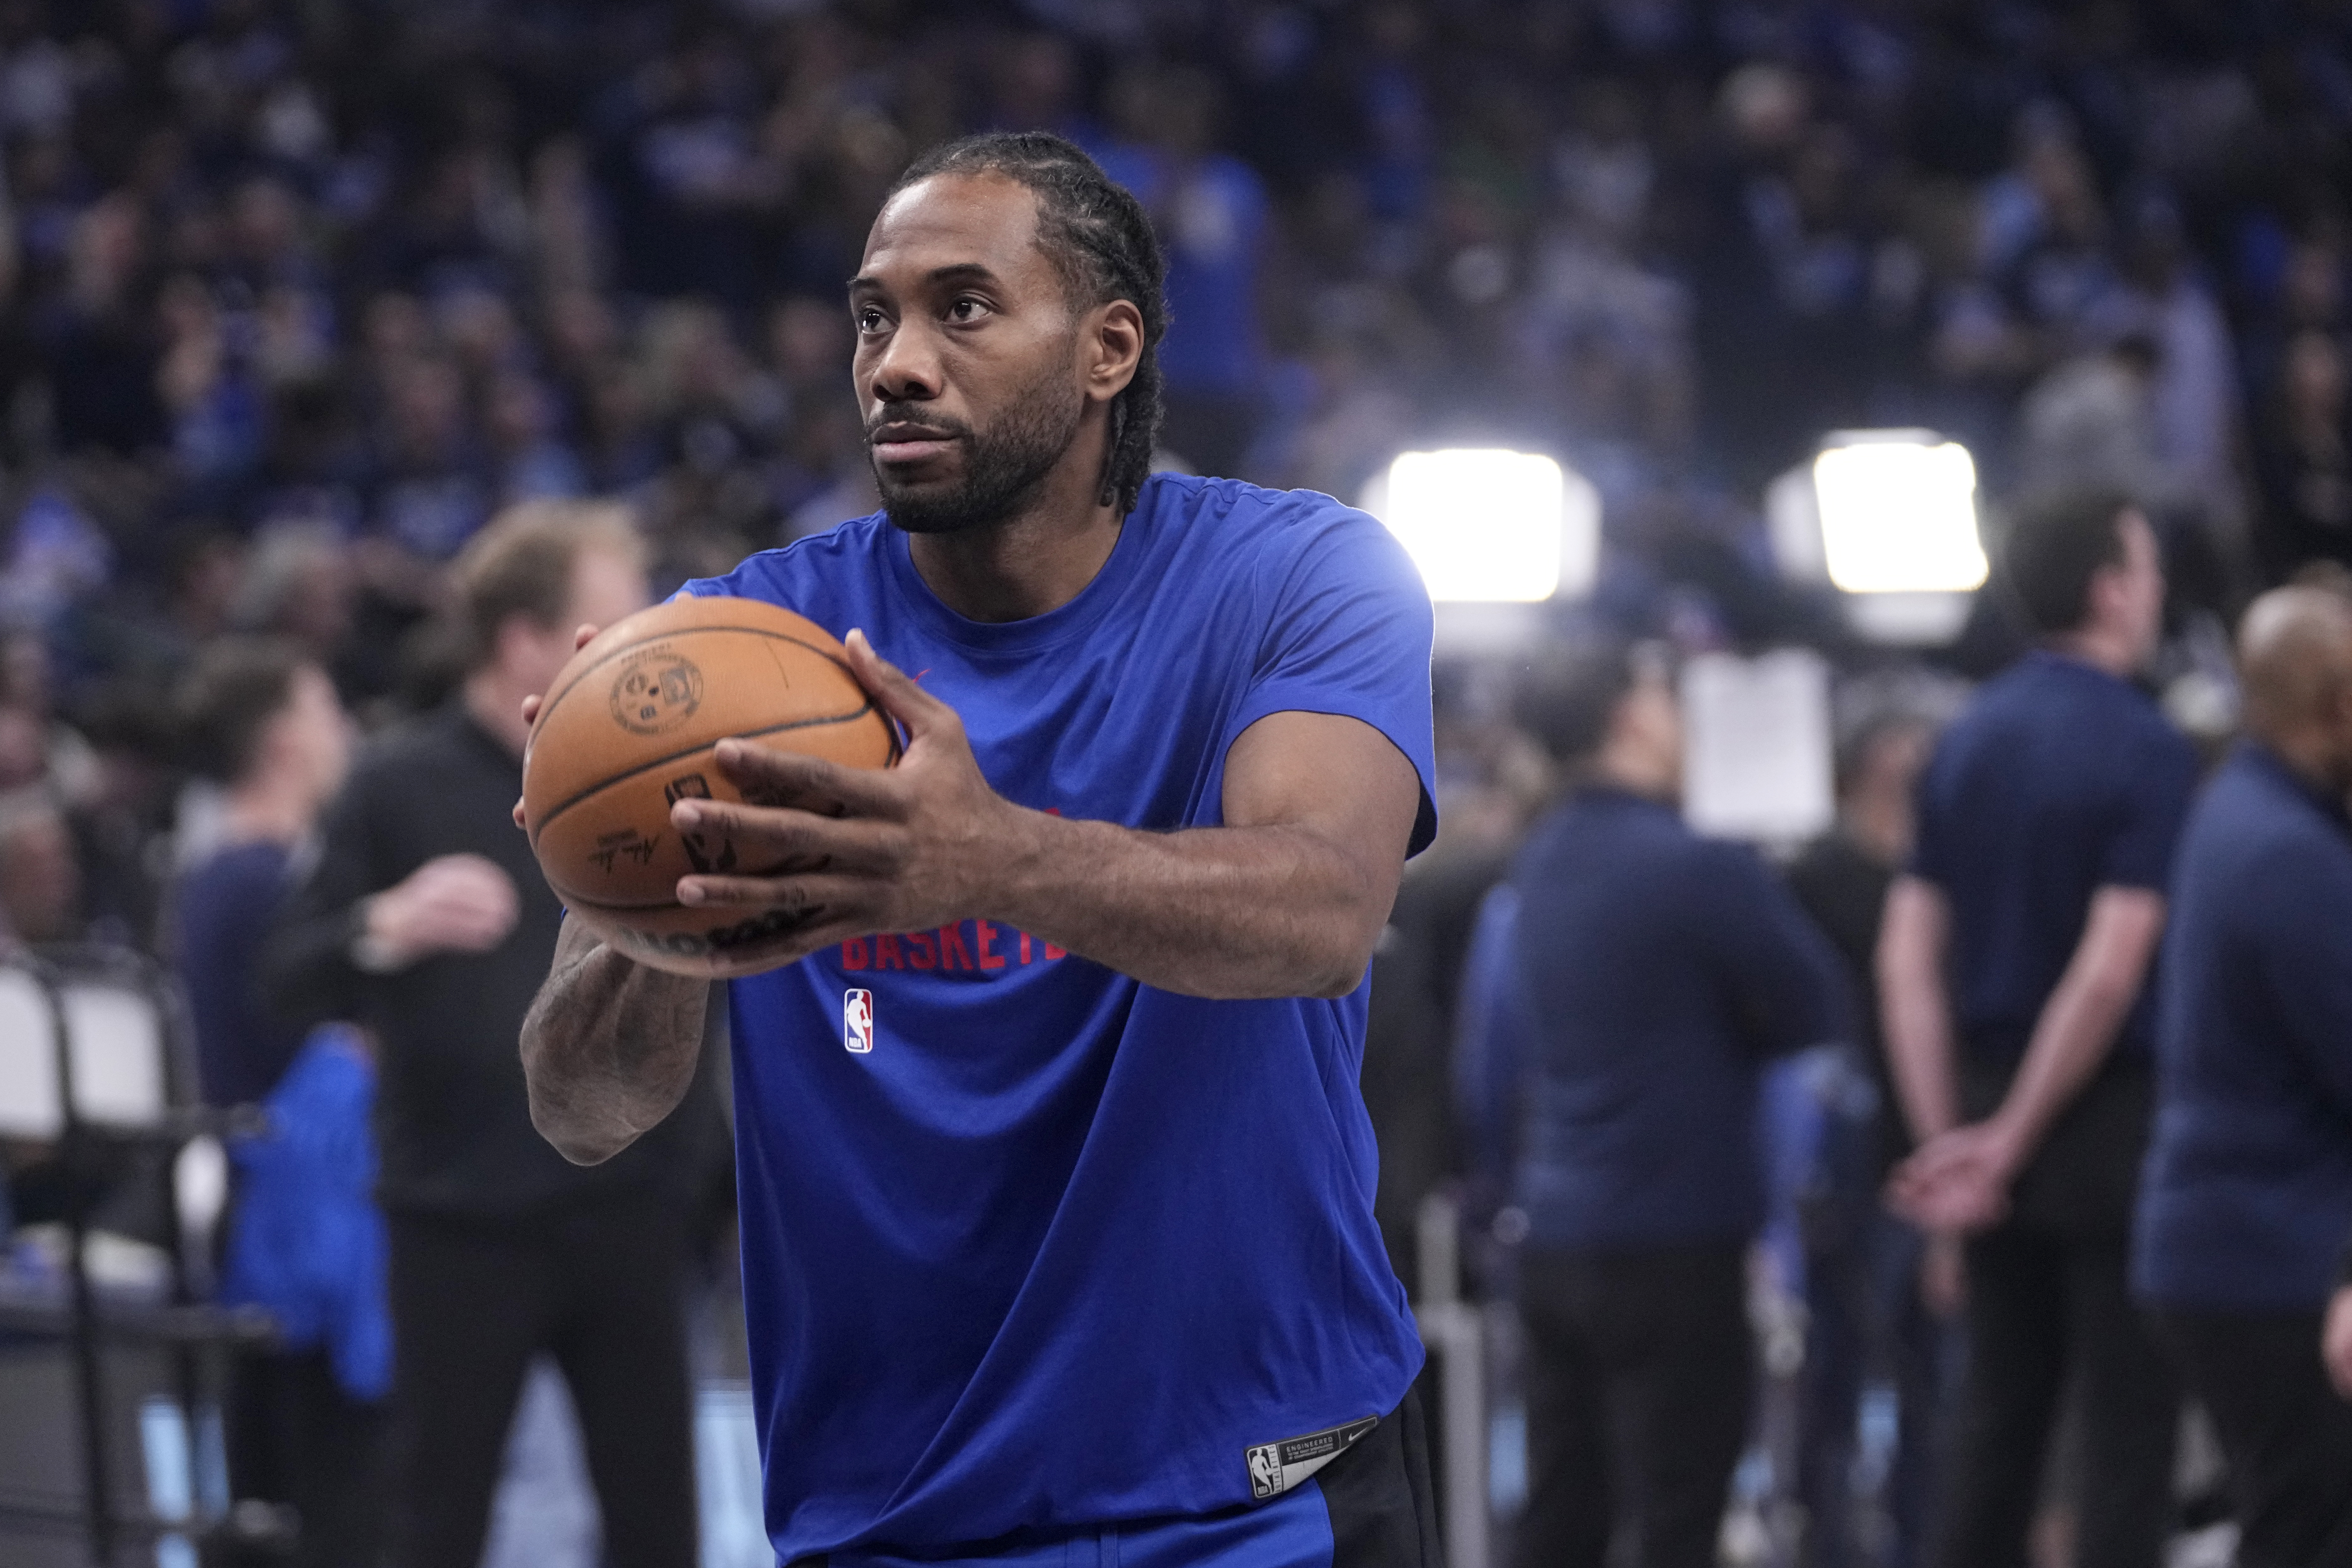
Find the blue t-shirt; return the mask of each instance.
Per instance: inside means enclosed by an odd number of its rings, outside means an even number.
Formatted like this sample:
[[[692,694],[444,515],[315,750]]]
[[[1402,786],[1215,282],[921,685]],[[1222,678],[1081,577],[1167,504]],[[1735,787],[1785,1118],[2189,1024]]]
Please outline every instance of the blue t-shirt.
[[[1413,1323],[1372,1217],[1376,1147],[1358,1085],[1369,988],[1337,1000],[1206,1001],[1157,990],[1016,931],[969,919],[943,929],[864,938],[731,986],[745,1296],[771,1538],[783,1559],[866,1543],[919,1550],[1152,1516],[1196,1514],[1252,1500],[1246,1450],[1391,1410],[1423,1360]],[[1287,710],[1354,716],[1381,731],[1413,764],[1424,790],[1413,850],[1433,834],[1429,604],[1410,562],[1378,523],[1322,496],[1181,476],[1153,477],[1097,576],[1066,606],[1019,623],[977,624],[950,612],[919,579],[903,535],[877,515],[751,559],[730,575],[688,586],[786,605],[837,635],[862,626],[878,651],[960,712],[987,780],[1015,804],[1154,831],[1218,826],[1226,750],[1255,721]]]
[[[2158,1022],[2159,1100],[2137,1207],[2133,1284],[2140,1298],[2159,1305],[2208,1310],[2315,1312],[2326,1306],[2352,1225],[2352,841],[2340,801],[2308,788],[2269,751],[2249,744],[2233,754],[2198,804],[2183,840],[2166,941]]]
[[[256,842],[225,848],[186,872],[178,885],[173,904],[178,971],[187,991],[202,1093],[208,1103],[221,1107],[259,1103],[268,1098],[302,1044],[304,1031],[286,1026],[263,1006],[258,982],[259,955],[275,915],[290,892],[289,850],[278,843]]]
[[[2163,890],[2199,771],[2195,750],[2138,688],[2077,658],[2037,650],[1987,684],[1941,738],[1919,784],[1914,873],[1939,886],[1950,905],[1952,1006],[1965,1045],[1997,1058],[2020,1055],[2080,941],[2094,894],[2104,886]],[[2151,987],[2146,987],[2114,1045],[2118,1053],[2145,1054],[2150,1045]]]
[[[1466,1077],[1483,1142],[1507,1138],[1517,1148],[1510,1185],[1538,1246],[1565,1249],[1651,1247],[1738,1240],[1753,1235],[1764,1216],[1763,1181],[1757,1136],[1759,1067],[1770,1057],[1849,1037],[1851,985],[1834,952],[1787,889],[1747,846],[1696,836],[1672,807],[1609,789],[1585,790],[1534,828],[1510,875],[1510,899],[1494,898],[1485,911],[1470,983],[1487,992],[1464,1000],[1486,1037],[1465,1042],[1486,1060]]]

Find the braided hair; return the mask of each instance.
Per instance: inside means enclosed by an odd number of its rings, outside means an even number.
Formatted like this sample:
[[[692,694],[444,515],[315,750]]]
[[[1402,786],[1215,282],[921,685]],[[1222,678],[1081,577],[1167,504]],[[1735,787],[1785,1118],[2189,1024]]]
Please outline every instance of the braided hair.
[[[1163,382],[1157,352],[1168,326],[1164,258],[1149,217],[1133,194],[1111,180],[1084,151],[1063,137],[1045,132],[983,132],[943,144],[921,155],[899,176],[889,195],[933,176],[997,173],[1034,192],[1038,202],[1038,240],[1082,310],[1119,299],[1131,302],[1142,317],[1144,343],[1134,376],[1109,406],[1109,443],[1100,498],[1123,515],[1134,510],[1149,471],[1162,416]]]

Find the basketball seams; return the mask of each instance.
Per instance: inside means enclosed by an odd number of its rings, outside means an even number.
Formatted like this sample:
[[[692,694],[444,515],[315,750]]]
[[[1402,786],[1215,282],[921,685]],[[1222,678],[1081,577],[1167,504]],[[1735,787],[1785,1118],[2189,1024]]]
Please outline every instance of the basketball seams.
[[[870,697],[860,708],[842,713],[804,718],[752,730],[733,732],[682,749],[603,779],[552,807],[530,830],[530,842],[535,849],[545,829],[566,812],[614,786],[659,768],[669,766],[713,748],[720,739],[753,739],[800,730],[845,724],[877,711]],[[891,737],[894,761],[897,750],[895,730]]]
[[[792,644],[827,660],[856,684],[856,675],[845,660],[825,648],[788,633],[755,626],[730,624],[696,625],[638,638],[604,655],[548,697],[535,721],[534,730],[550,720],[560,704],[603,667],[656,643],[709,633],[740,633]]]

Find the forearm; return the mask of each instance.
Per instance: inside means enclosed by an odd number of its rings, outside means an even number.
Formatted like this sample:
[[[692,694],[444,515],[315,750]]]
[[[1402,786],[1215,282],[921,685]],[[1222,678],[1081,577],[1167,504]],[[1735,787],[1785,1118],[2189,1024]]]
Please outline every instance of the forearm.
[[[1160,835],[1021,810],[985,898],[987,914],[1162,990],[1215,998],[1345,995],[1361,982],[1395,889],[1373,887],[1359,862],[1309,829],[1289,826],[1205,828]]]
[[[710,982],[663,973],[637,964],[603,944],[580,921],[568,921],[553,964],[521,1028],[520,1046],[533,1124],[559,1152],[575,1163],[591,1164],[608,1159],[663,1121],[686,1095],[697,1068]]]
[[[2031,1154],[2057,1117],[2104,1062],[2139,994],[2164,924],[2163,895],[2147,889],[2106,887],[2095,893],[2083,935],[2059,983],[2044,1006],[2002,1106],[1991,1120],[2020,1162]]]
[[[1932,994],[1916,994],[1899,1002],[1890,994],[1884,1008],[1883,1025],[1891,1076],[1904,1120],[1914,1142],[1924,1142],[1957,1126],[1961,1118],[1948,1012],[1938,986],[1932,986]]]
[[[1959,1124],[1959,1110],[1950,1009],[1943,974],[1943,952],[1934,911],[1922,902],[1934,895],[1900,888],[1890,903],[1886,927],[1876,959],[1882,1032],[1891,1076],[1904,1120],[1915,1142],[1924,1143]]]
[[[2070,971],[2045,1005],[1995,1120],[2003,1124],[2021,1152],[2028,1153],[2038,1145],[2050,1126],[2104,1063],[2136,998],[2137,989]]]

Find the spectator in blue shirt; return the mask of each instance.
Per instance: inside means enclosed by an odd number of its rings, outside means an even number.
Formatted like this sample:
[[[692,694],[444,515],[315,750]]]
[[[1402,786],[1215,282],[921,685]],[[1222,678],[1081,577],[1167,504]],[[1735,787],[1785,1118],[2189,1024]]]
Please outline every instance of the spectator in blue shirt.
[[[2238,1507],[2242,1568],[2308,1568],[2352,1562],[2352,1405],[2331,1389],[2315,1348],[2352,1224],[2352,830],[2343,802],[2352,784],[2352,597],[2322,586],[2289,586],[2264,595],[2246,614],[2239,641],[2249,735],[2196,805],[2181,846],[2158,1005],[2158,1104],[2137,1214],[2133,1285],[2222,1441]]]
[[[233,1496],[293,1505],[301,1520],[298,1566],[372,1562],[378,1538],[376,1504],[383,1347],[381,1236],[365,1191],[373,1164],[364,1120],[372,1071],[341,1042],[313,1045],[268,1014],[259,990],[259,952],[276,912],[288,900],[321,810],[343,781],[351,749],[349,724],[327,673],[292,644],[249,637],[215,642],[191,669],[181,697],[191,761],[225,788],[224,843],[184,875],[173,902],[176,964],[188,997],[204,1098],[218,1106],[270,1104],[274,1117],[306,1117],[239,1149],[240,1175],[229,1220],[223,1296],[276,1310],[289,1343],[236,1358],[223,1422]],[[301,1156],[322,1147],[359,1152],[331,1166],[344,1186],[324,1191],[320,1163]],[[286,1098],[278,1091],[297,1082],[358,1085],[330,1103],[312,1092]]]
[[[1485,1146],[1516,1142],[1510,1193],[1529,1223],[1519,1294],[1528,1334],[1529,1498],[1517,1557],[1528,1568],[1599,1568],[1621,1513],[1637,1521],[1643,1568],[1711,1568],[1729,1481],[1746,1439],[1751,1399],[1751,1340],[1746,1314],[1746,1254],[1764,1213],[1757,1126],[1759,1068],[1768,1058],[1843,1037],[1850,1027],[1848,987],[1833,951],[1791,895],[1748,848],[1696,836],[1676,811],[1683,758],[1680,711],[1665,675],[1612,646],[1537,677],[1520,699],[1520,720],[1565,770],[1570,793],[1534,832],[1490,910],[1467,1007],[1486,1016],[1486,1038],[1465,1043],[1486,1060],[1474,1100]],[[1507,948],[1496,948],[1495,919],[1511,921]],[[1637,1478],[1629,1498],[1612,1486],[1619,1473]]]
[[[2197,772],[2193,750],[2131,680],[2157,647],[2166,585],[2152,531],[2137,510],[2110,493],[2053,495],[2021,511],[2003,552],[2006,584],[2044,643],[1987,686],[1942,738],[1921,782],[1914,862],[1890,889],[1877,959],[1883,1029],[1905,1121],[1921,1147],[1895,1172],[1890,1192],[1905,1215],[1934,1233],[1964,1234],[1969,1366],[1927,1563],[1937,1568],[1971,1568],[2021,1560],[2061,1390],[2080,1377],[2085,1436],[2079,1495],[2080,1568],[2154,1568],[2168,1524],[2176,1400],[2168,1367],[2127,1296],[2126,1265],[2133,1188],[2147,1133],[2150,1089],[2145,984],[2164,923],[2171,856]]]

